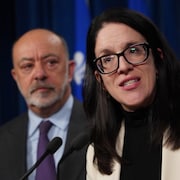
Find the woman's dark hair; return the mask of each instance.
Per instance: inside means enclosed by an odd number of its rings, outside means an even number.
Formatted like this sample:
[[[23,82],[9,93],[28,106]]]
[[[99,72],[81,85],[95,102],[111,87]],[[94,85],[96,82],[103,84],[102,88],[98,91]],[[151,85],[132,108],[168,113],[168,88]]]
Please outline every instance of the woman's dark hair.
[[[172,149],[176,149],[180,147],[180,99],[179,95],[180,91],[180,65],[173,52],[167,43],[161,32],[156,27],[147,17],[135,11],[122,8],[117,9],[110,9],[105,11],[100,15],[95,18],[92,22],[87,35],[87,41],[86,48],[87,58],[84,83],[83,91],[84,99],[84,107],[88,117],[92,122],[93,127],[91,139],[94,145],[95,153],[95,159],[97,160],[99,171],[105,174],[112,174],[113,159],[121,161],[116,150],[116,141],[122,121],[122,114],[120,104],[113,99],[103,88],[103,85],[96,80],[94,73],[96,67],[93,61],[95,58],[95,47],[97,35],[105,23],[122,23],[127,25],[141,34],[146,40],[151,47],[154,58],[155,64],[158,74],[156,85],[157,87],[156,97],[152,105],[150,126],[152,142],[157,143],[161,143],[163,135],[166,131],[167,137],[166,145],[170,145]]]

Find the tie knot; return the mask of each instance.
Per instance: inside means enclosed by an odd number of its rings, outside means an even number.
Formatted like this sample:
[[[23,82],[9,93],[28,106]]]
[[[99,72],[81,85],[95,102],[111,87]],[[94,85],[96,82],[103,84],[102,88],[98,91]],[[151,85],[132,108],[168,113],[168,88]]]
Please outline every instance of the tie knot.
[[[49,121],[44,121],[40,123],[39,131],[40,129],[40,134],[47,134],[49,130],[52,125],[53,124]]]

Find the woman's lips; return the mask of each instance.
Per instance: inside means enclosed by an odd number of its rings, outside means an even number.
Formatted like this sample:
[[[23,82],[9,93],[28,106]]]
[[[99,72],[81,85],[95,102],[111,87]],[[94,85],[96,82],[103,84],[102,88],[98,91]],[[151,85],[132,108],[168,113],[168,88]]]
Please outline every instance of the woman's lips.
[[[121,88],[122,87],[124,88],[122,89],[129,90],[136,88],[139,84],[140,80],[140,78],[130,78],[132,79],[125,80],[121,83],[120,84]]]

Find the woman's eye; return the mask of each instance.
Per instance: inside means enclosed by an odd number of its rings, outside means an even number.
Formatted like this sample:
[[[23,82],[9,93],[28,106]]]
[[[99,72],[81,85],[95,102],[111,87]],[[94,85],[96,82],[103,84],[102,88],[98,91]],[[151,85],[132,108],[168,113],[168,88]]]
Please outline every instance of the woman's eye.
[[[114,56],[106,56],[102,58],[103,63],[107,63],[113,60]]]
[[[132,47],[129,51],[130,53],[134,53],[138,50],[137,49],[133,47],[133,49]]]

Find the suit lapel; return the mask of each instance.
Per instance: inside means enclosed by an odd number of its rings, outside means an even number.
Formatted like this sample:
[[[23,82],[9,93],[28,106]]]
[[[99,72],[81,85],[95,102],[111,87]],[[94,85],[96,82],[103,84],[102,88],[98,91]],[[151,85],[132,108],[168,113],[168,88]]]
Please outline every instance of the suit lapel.
[[[27,141],[26,143],[27,131],[27,125],[28,119],[27,114],[25,114],[20,116],[15,119],[13,119],[9,126],[7,126],[6,138],[5,136],[4,139],[6,145],[5,146],[8,152],[8,160],[9,158],[8,166],[10,170],[11,168],[11,172],[10,176],[15,178],[14,179],[20,178],[25,172],[26,170],[26,147]]]
[[[87,147],[85,147],[80,150],[76,151],[74,151],[68,156],[67,156],[65,161],[59,163],[58,166],[58,179],[63,179],[70,180],[74,179],[75,180],[81,180],[81,178],[79,178],[79,175],[83,172],[85,173],[85,155]],[[67,137],[64,154],[65,154],[69,151],[71,143],[72,140],[82,132],[84,131],[88,131],[87,126],[88,125],[86,120],[84,111],[83,110],[82,104],[81,104],[77,101],[74,98],[74,103],[71,115],[69,127]],[[85,178],[85,174],[84,175]]]

